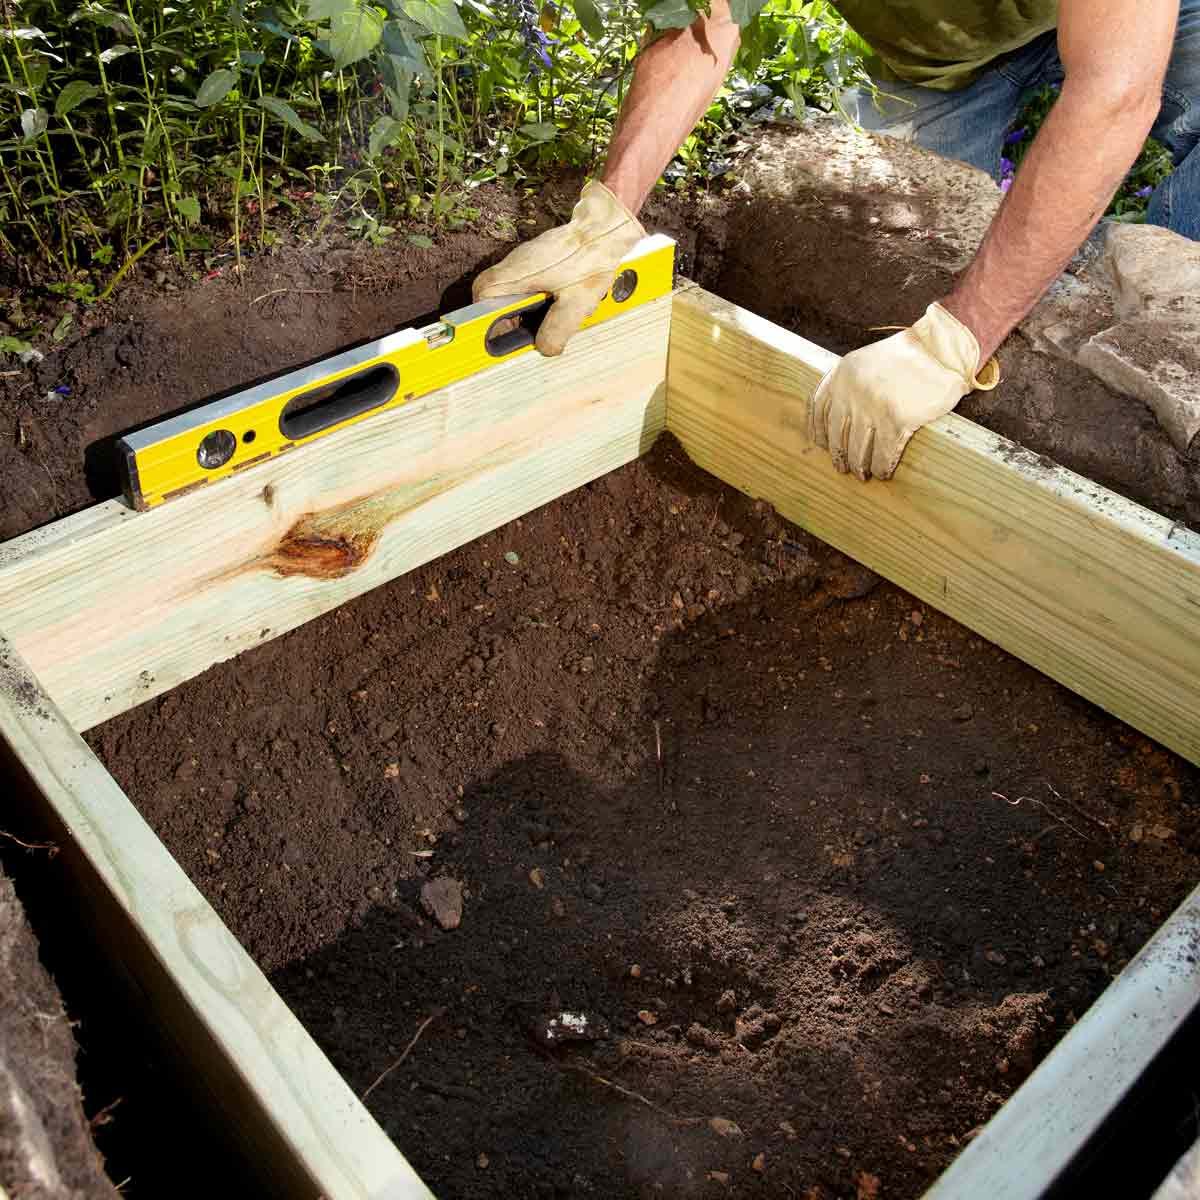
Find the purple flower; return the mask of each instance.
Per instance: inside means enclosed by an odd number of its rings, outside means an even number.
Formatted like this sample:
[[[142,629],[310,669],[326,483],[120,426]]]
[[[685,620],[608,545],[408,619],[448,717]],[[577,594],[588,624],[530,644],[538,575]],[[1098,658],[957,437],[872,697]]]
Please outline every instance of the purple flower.
[[[1014,145],[1024,140],[1028,132],[1026,127],[1010,131],[1004,140],[1004,145]]]
[[[1134,195],[1136,198],[1143,199],[1148,198],[1153,192],[1155,188],[1151,185],[1147,185],[1135,191]]]
[[[1012,185],[1013,179],[1012,177],[1006,177],[1001,180],[999,186],[1002,193],[1007,194]]]
[[[546,68],[551,68],[552,62],[545,48],[553,44],[542,29],[540,23],[540,13],[536,0],[513,0],[512,9],[518,31],[525,45],[525,50],[536,72],[539,63]]]
[[[1002,157],[1000,161],[1001,177],[1010,177],[1015,174],[1015,166],[1014,162],[1006,157]]]

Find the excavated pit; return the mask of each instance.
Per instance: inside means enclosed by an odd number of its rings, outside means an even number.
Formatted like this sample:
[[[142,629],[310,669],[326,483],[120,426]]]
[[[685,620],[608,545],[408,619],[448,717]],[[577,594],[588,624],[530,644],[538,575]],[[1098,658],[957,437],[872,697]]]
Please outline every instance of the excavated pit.
[[[87,740],[360,1095],[437,1012],[406,1061],[370,1092],[368,1107],[439,1196],[918,1196],[1189,891],[1200,868],[1200,772],[702,472],[667,437],[645,458],[98,728]],[[435,253],[402,248],[296,251],[254,263],[244,284],[217,280],[168,300],[152,296],[55,356],[77,404],[68,414],[9,391],[5,411],[25,429],[24,450],[3,449],[6,535],[78,507],[106,486],[103,440],[133,424],[463,302],[473,272],[504,250],[499,238],[449,236]],[[681,237],[682,270],[719,293],[840,351],[871,338],[870,326],[908,320],[946,287],[951,258],[919,272],[910,248],[938,240],[913,197],[880,228],[880,199],[847,193],[845,217],[826,199],[772,192],[767,168],[790,161],[769,135],[754,189],[718,200],[652,205],[649,224]],[[230,1178],[198,1151],[202,1119],[171,1120],[180,1093],[162,1063],[136,1046],[136,1018],[96,1006],[64,940],[71,926],[30,858],[11,862],[73,1012],[79,1014],[93,1106],[126,1097],[97,1136],[128,1196],[207,1193]],[[1173,516],[1197,522],[1195,474],[1144,411],[1016,340],[1003,353],[1009,383],[966,413]],[[593,1013],[609,1036],[548,1052],[530,1030],[560,1010]],[[463,885],[461,924],[446,931],[420,901],[424,884],[447,876]],[[532,219],[548,224],[571,190],[566,183]],[[508,200],[491,197],[486,221],[517,218]],[[178,1181],[179,1153],[197,1161],[188,1182]],[[1066,413],[1095,413],[1089,434]]]

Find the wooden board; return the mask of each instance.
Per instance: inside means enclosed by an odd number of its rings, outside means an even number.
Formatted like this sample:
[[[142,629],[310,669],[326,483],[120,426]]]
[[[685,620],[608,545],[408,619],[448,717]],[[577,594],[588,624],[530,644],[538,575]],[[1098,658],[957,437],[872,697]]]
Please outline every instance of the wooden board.
[[[579,334],[561,360],[527,355],[291,452],[275,460],[141,514],[115,500],[0,546],[0,623],[72,725],[83,731],[265,640],[276,636],[638,457],[664,426],[667,341],[672,301],[669,296]]]
[[[833,471],[828,454],[807,441],[806,404],[822,375],[838,361],[835,355],[698,288],[676,293],[670,348],[667,424],[695,462],[748,495],[767,499],[785,516],[1185,757],[1200,764],[1200,537],[953,414],[916,434],[893,481],[864,483]]]
[[[131,981],[140,1019],[153,1022],[207,1093],[211,1108],[245,1145],[247,1162],[264,1178],[263,1194],[306,1200],[427,1200],[431,1195],[119,788],[48,696],[9,640],[0,635],[0,775],[16,792],[5,794],[8,805],[24,801],[61,847],[59,862],[78,909],[117,972]]]

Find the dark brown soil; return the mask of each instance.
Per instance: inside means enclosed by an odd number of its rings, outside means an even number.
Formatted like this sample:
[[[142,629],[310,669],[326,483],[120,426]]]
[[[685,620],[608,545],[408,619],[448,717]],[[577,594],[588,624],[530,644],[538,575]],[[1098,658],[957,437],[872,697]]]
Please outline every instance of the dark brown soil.
[[[440,1196],[755,1194],[816,1197],[917,1196],[1186,893],[1200,854],[1200,778],[1197,771],[694,468],[665,440],[650,457],[110,723],[91,736],[103,759],[357,1090],[365,1091],[436,1012],[410,1057],[370,1094],[371,1109]],[[0,401],[14,437],[0,446],[0,537],[69,511],[112,488],[102,442],[130,425],[464,302],[474,270],[505,247],[485,232],[450,236],[430,253],[402,246],[295,251],[252,264],[244,284],[220,276],[177,298],[145,294],[127,319],[88,331]],[[857,240],[805,274],[780,272],[777,248],[798,211],[744,209],[656,207],[651,223],[687,233],[680,266],[706,284],[839,350],[865,340],[873,311],[903,283],[884,237],[875,277],[853,274]],[[1102,444],[1062,436],[1063,412],[1090,399],[1080,380],[1056,381],[1017,360],[997,427],[1028,425],[1032,449],[1101,457]],[[1150,427],[1104,478],[1174,514],[1200,513],[1189,478]],[[611,1029],[604,1040],[547,1054],[529,1030],[556,1010],[591,1012]],[[466,888],[461,927],[446,933],[422,910],[421,884],[447,875]],[[854,323],[820,301],[840,291],[862,302]],[[163,1181],[135,1171],[127,1196],[160,1195]],[[492,231],[510,233],[519,214],[498,197]],[[912,307],[938,280],[924,275],[903,298]],[[40,398],[58,381],[73,388],[68,402]]]
[[[75,1042],[59,993],[39,961],[38,948],[10,880],[0,872],[0,1043],[0,1191],[17,1200],[115,1200],[117,1194],[107,1179],[91,1137],[76,1081]]]
[[[1010,658],[699,472],[666,440],[648,458],[107,725],[91,738],[111,770],[360,1093],[395,1059],[425,1016],[442,1011],[406,1062],[370,1095],[370,1107],[439,1195],[686,1195],[725,1171],[739,1193],[853,1196],[868,1175],[883,1179],[887,1196],[916,1196],[1156,927],[1196,877],[1200,837],[1198,773]],[[529,1038],[529,1023],[558,1009],[593,1011],[613,1029],[610,1039],[551,1059]],[[461,928],[444,933],[421,913],[420,884],[445,874],[467,889]],[[743,1132],[720,1138],[706,1122],[718,1115]]]

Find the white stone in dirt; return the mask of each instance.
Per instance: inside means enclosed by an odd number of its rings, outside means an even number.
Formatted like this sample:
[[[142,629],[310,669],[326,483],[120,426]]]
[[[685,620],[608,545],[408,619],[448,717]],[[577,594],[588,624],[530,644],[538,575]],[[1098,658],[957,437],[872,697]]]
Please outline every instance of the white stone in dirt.
[[[447,876],[443,876],[426,882],[422,887],[420,895],[422,907],[444,930],[452,930],[458,928],[461,923],[463,908],[463,891],[461,882]]]
[[[1143,225],[1113,225],[1107,230],[1103,262],[1111,282],[1118,320],[1092,337],[1078,351],[1077,361],[1115,389],[1145,402],[1178,449],[1185,452],[1200,429],[1200,260],[1200,244],[1161,228]]]

